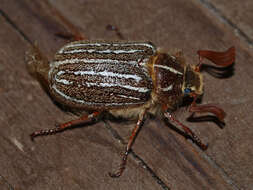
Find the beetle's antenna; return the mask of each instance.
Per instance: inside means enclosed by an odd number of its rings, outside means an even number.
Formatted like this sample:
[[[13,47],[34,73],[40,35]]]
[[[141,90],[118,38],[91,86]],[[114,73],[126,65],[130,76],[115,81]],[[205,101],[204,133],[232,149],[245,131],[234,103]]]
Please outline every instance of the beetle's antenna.
[[[209,60],[215,64],[222,67],[226,67],[234,63],[235,61],[235,47],[232,47],[227,50],[223,52],[219,52],[207,50],[201,50],[197,51],[197,53],[199,56],[199,64],[196,66],[195,71],[200,72],[202,64],[203,64],[203,58],[205,58]]]
[[[202,113],[211,113],[215,115],[220,121],[224,123],[224,119],[226,115],[226,114],[223,109],[220,108],[212,104],[198,105],[196,103],[197,99],[197,95],[195,93],[191,93],[191,97],[195,98],[194,99],[191,105],[190,106],[189,111],[193,113],[197,113],[195,112]]]
[[[195,112],[202,113],[211,113],[215,115],[220,121],[224,123],[224,119],[226,115],[226,114],[223,109],[220,108],[212,104],[208,104],[204,105],[194,105],[190,106],[189,111],[193,113],[197,113]]]

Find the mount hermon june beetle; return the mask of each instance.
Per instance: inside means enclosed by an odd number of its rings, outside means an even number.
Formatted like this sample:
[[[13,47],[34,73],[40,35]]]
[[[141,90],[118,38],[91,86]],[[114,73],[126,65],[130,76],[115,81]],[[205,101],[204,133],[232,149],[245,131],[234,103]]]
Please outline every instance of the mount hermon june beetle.
[[[235,60],[235,48],[233,47],[224,52],[217,52],[205,50],[199,50],[198,54],[200,58],[198,65],[192,65],[186,64],[181,54],[177,53],[173,55],[160,51],[150,42],[108,41],[84,41],[76,41],[65,45],[55,55],[54,60],[50,62],[42,56],[38,48],[34,46],[26,55],[29,70],[38,79],[54,100],[63,105],[72,108],[88,111],[90,114],[82,116],[81,118],[62,124],[53,129],[41,130],[32,133],[31,137],[56,133],[84,121],[89,121],[96,118],[102,113],[110,113],[114,115],[138,120],[133,130],[128,143],[119,168],[115,173],[109,173],[113,177],[119,177],[125,169],[127,158],[135,137],[147,112],[154,114],[161,113],[172,122],[176,122],[193,141],[203,149],[207,148],[191,130],[173,117],[172,113],[181,104],[185,96],[192,97],[193,101],[189,107],[189,111],[193,113],[202,112],[208,112],[213,114],[222,122],[226,114],[222,109],[210,104],[206,105],[197,105],[196,99],[203,94],[203,78],[200,72],[203,58],[208,59],[218,66],[225,67],[231,65]]]

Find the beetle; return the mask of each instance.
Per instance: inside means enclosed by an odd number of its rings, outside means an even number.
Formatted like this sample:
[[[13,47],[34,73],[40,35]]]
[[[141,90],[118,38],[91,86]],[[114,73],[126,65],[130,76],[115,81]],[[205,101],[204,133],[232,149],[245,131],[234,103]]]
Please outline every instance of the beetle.
[[[83,111],[88,111],[89,114],[84,115],[78,119],[64,123],[54,128],[50,129],[36,131],[31,134],[32,139],[38,136],[52,134],[59,132],[85,121],[95,120],[100,114],[109,113],[117,117],[123,117],[129,119],[136,119],[137,122],[132,132],[124,153],[120,167],[115,173],[110,173],[110,177],[120,177],[126,166],[127,158],[132,146],[137,133],[147,113],[156,114],[160,113],[170,121],[178,124],[190,138],[204,150],[208,147],[193,133],[193,131],[183,124],[174,117],[173,113],[182,103],[185,97],[191,97],[192,101],[189,107],[190,113],[213,113],[220,121],[224,122],[225,113],[222,109],[211,104],[205,105],[197,105],[197,100],[203,93],[203,77],[200,72],[204,57],[220,67],[226,67],[231,65],[235,60],[235,48],[232,47],[223,52],[218,52],[206,50],[200,50],[196,53],[199,55],[199,63],[195,65],[186,64],[182,54],[180,53],[171,54],[156,48],[151,42],[130,41],[78,40],[65,45],[56,53],[54,59],[50,62],[40,53],[39,49],[35,46],[27,53],[26,58],[29,70],[40,82],[54,100],[62,105]]]

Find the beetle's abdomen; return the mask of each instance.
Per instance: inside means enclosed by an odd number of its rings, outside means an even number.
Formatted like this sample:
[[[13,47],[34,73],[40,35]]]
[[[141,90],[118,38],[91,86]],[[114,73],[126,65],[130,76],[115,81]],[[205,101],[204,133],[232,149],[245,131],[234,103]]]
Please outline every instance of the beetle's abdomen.
[[[55,57],[54,61],[50,65],[49,80],[50,78],[50,92],[59,102],[69,106],[90,109],[102,109],[121,108],[125,106],[138,106],[144,104],[150,99],[150,95],[153,87],[152,81],[146,66],[145,66],[151,56],[155,54],[155,48],[152,44],[144,42],[111,42],[89,41],[80,41],[68,44],[59,50]]]

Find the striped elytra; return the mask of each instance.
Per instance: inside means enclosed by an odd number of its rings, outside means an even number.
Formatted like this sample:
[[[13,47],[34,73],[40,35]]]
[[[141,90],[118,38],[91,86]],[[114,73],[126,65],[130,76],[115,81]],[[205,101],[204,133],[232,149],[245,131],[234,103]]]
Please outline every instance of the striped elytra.
[[[99,109],[118,108],[124,106],[135,106],[142,105],[150,99],[152,88],[152,83],[147,66],[150,57],[154,55],[156,51],[154,46],[150,43],[132,43],[85,41],[81,41],[68,44],[59,50],[50,66],[49,76],[51,91],[51,93],[66,104],[77,107],[84,107],[94,109]]]

